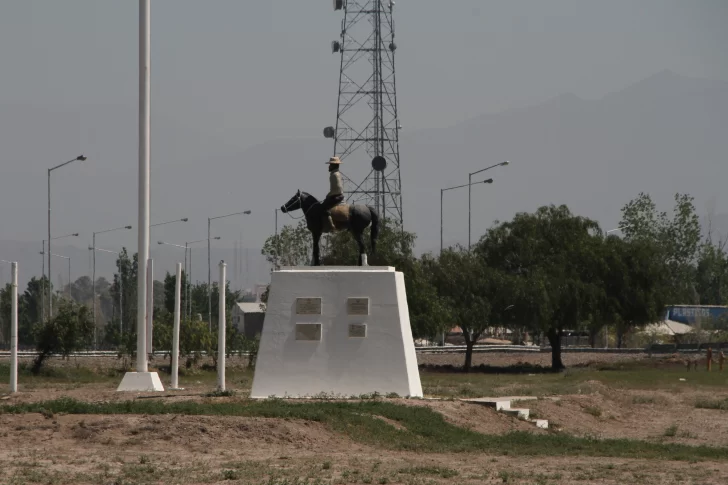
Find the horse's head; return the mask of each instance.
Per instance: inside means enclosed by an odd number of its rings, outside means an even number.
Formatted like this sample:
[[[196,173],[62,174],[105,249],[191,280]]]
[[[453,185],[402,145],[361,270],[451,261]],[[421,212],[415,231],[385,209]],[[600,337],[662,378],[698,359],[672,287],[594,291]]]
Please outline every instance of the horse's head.
[[[296,194],[285,204],[281,208],[281,212],[284,213],[301,209],[302,205],[301,206],[302,200],[301,192],[299,189]]]

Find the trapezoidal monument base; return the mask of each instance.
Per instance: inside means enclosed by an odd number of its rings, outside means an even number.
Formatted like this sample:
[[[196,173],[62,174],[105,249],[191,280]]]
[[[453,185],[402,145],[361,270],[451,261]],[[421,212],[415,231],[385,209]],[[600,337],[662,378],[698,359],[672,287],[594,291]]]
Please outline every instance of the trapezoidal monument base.
[[[126,372],[120,384],[117,389],[117,391],[128,392],[145,392],[164,391],[163,385],[159,377],[157,372]]]
[[[250,397],[263,399],[270,397],[306,398],[319,396],[348,397],[377,393],[384,395],[393,393],[405,397],[423,397],[410,322],[403,274],[390,267],[319,267],[284,268],[273,273]]]

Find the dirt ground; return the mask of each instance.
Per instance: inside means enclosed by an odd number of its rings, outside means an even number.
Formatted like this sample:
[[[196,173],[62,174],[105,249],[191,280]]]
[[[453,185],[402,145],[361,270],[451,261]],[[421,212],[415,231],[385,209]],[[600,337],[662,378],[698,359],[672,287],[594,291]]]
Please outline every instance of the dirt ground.
[[[419,454],[404,452],[386,452],[357,444],[329,431],[317,423],[254,418],[191,416],[44,416],[32,414],[21,416],[0,416],[0,482],[9,484],[32,483],[116,484],[149,483],[251,483],[259,484],[374,483],[434,484],[443,483],[484,484],[494,483],[563,484],[601,483],[606,484],[637,483],[653,484],[728,483],[728,463],[694,463],[575,457],[540,458],[481,454]]]
[[[728,462],[682,462],[580,457],[533,457],[467,453],[422,454],[384,451],[354,442],[316,422],[227,416],[45,415],[32,413],[19,415],[0,414],[0,484],[48,483],[61,484],[231,483],[277,485],[380,483],[398,483],[414,485],[511,483],[516,484],[707,484],[728,483]],[[728,385],[725,389],[647,390],[617,390],[597,381],[588,383],[583,393],[552,396],[521,403],[536,417],[550,420],[552,430],[546,431],[483,406],[456,400],[396,400],[405,404],[431,407],[452,424],[488,435],[512,432],[559,433],[596,438],[631,438],[649,442],[728,447],[728,416],[725,411],[694,408],[697,398],[728,398]],[[34,402],[66,396],[89,402],[102,402],[146,397],[116,393],[119,362],[114,359],[85,358],[51,362],[54,367],[90,368],[105,379],[74,383],[28,385],[17,395],[0,397],[0,404]],[[549,354],[488,354],[476,354],[474,365],[549,365]],[[587,354],[563,354],[567,367],[645,359],[646,355]],[[172,396],[168,393],[154,395],[163,400],[210,400],[203,395],[213,389],[213,383],[202,376],[198,382],[187,379],[186,390]],[[439,365],[460,364],[463,356],[443,355],[419,355],[420,363]],[[241,359],[230,359],[231,376],[245,365]],[[242,399],[222,397],[215,401]]]

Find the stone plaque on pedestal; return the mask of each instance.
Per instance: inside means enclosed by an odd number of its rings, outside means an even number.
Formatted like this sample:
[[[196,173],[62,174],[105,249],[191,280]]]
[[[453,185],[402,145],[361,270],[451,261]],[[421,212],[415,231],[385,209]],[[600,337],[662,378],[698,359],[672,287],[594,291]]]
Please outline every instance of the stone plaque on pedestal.
[[[315,341],[321,341],[321,323],[296,323],[296,340]]]
[[[366,338],[366,324],[349,324],[349,338]]]
[[[315,298],[296,298],[296,315],[321,315],[321,297]]]
[[[347,303],[347,315],[369,315],[369,298],[348,298]]]

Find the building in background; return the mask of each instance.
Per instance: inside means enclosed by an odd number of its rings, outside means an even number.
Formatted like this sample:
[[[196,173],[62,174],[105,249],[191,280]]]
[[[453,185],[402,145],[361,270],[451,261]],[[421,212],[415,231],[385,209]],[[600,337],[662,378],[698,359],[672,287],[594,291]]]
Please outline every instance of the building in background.
[[[709,324],[718,322],[722,320],[728,320],[728,306],[692,305],[671,305],[667,307],[667,320],[677,322],[695,327],[699,327],[704,324]]]
[[[237,329],[241,333],[248,339],[253,339],[262,333],[263,324],[265,316],[265,303],[259,302],[237,302],[233,308],[232,319],[233,324]]]

